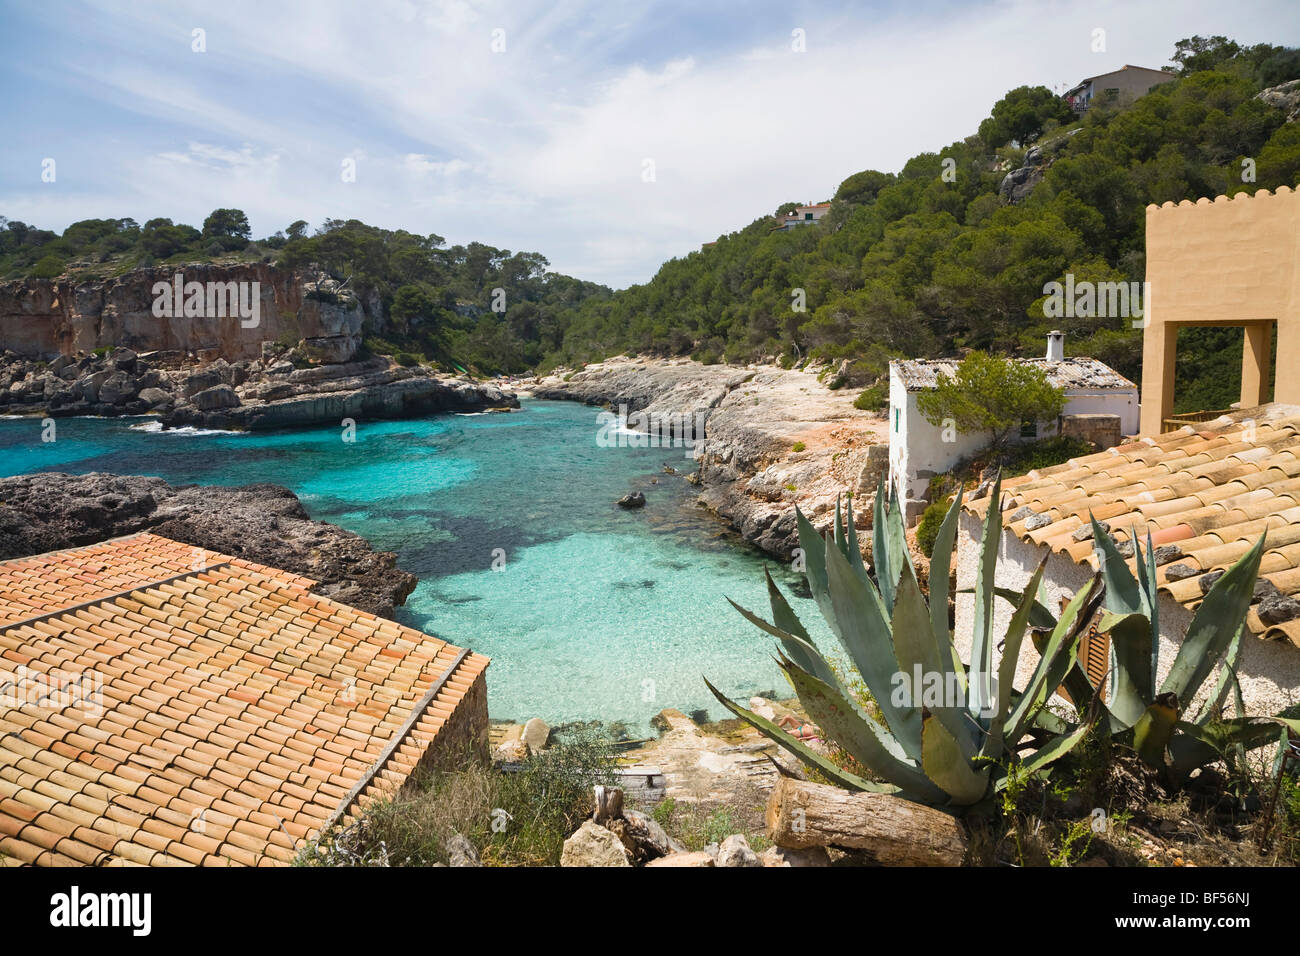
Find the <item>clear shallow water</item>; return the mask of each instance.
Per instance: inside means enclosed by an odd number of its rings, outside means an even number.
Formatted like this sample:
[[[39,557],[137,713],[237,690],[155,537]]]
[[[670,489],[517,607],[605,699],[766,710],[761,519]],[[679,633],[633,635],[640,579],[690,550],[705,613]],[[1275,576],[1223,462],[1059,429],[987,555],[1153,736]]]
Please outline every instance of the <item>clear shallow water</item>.
[[[761,557],[696,505],[685,478],[661,474],[664,463],[686,472],[694,467],[680,449],[598,448],[596,410],[575,403],[524,401],[525,411],[508,415],[449,415],[410,421],[361,423],[349,445],[336,427],[277,433],[162,432],[139,419],[60,419],[55,443],[42,443],[39,419],[0,419],[0,474],[103,471],[160,476],[173,483],[236,484],[269,481],[294,489],[312,516],[354,530],[379,549],[398,552],[399,566],[417,575],[421,582],[399,614],[401,621],[493,657],[488,677],[490,712],[494,718],[623,721],[639,731],[664,706],[724,715],[701,681],[702,674],[736,698],[788,688],[772,660],[773,641],[743,620],[725,601],[726,596],[760,612],[767,609]],[[648,503],[642,510],[625,512],[612,502],[635,488],[645,491]],[[822,624],[811,599],[791,599],[808,626]],[[788,595],[802,578],[773,563],[772,572]]]

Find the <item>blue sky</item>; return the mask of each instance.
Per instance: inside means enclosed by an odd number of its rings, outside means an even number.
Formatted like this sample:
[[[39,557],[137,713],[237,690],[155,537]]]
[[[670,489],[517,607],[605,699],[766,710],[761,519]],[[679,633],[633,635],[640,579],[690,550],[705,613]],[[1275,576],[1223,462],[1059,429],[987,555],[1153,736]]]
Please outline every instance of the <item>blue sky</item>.
[[[567,2],[427,0],[109,3],[48,1],[0,4],[0,214],[53,230],[83,218],[163,216],[197,225],[216,206],[242,207],[259,237],[299,219],[358,218],[377,225],[544,253],[556,270],[620,287],[651,278],[661,262],[746,224],[782,202],[828,199],[844,176],[867,167],[896,170],[913,155],[970,135],[1002,92],[1024,83],[1059,87],[1127,63],[1162,67],[1180,37],[1221,33],[1242,41],[1300,45],[1294,0],[1085,3],[997,2]],[[40,180],[45,158],[57,161],[55,183]],[[1105,51],[1092,51],[1096,28],[1105,30]],[[193,30],[204,30],[205,52],[194,52]],[[355,182],[341,177],[345,159],[355,163]],[[803,30],[804,51],[794,50],[794,30]]]

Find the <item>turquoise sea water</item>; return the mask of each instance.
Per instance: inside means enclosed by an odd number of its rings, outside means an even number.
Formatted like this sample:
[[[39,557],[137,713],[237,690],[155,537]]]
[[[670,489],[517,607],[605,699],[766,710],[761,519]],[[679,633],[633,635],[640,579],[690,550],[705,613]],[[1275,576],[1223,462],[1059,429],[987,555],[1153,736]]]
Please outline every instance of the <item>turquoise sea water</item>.
[[[700,679],[702,674],[736,698],[788,688],[772,660],[773,641],[739,617],[724,598],[766,612],[762,557],[694,503],[694,490],[682,477],[662,474],[665,463],[685,473],[694,467],[681,449],[603,448],[596,445],[598,410],[573,403],[524,400],[524,411],[511,414],[449,415],[426,419],[358,424],[354,443],[345,443],[338,427],[274,433],[161,432],[143,419],[61,419],[55,443],[43,443],[38,419],[0,419],[0,474],[103,471],[160,476],[173,483],[236,484],[269,481],[294,489],[312,516],[354,530],[379,549],[398,552],[399,566],[417,575],[421,582],[399,615],[403,622],[489,655],[489,706],[492,717],[520,720],[539,715],[549,722],[600,719],[644,731],[651,716],[667,706],[725,716]],[[647,507],[626,513],[612,502],[637,488],[646,493]],[[802,576],[769,564],[787,595],[802,585]],[[811,599],[790,598],[808,625],[821,624]]]

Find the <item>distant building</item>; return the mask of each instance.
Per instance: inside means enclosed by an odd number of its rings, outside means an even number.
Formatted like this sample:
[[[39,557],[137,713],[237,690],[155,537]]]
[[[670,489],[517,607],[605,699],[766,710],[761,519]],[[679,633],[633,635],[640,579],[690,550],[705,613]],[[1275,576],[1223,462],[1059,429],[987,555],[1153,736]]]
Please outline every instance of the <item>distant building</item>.
[[[960,362],[959,358],[901,360],[890,362],[890,479],[899,492],[900,500],[919,500],[925,495],[930,478],[944,473],[987,446],[987,433],[957,433],[945,442],[944,429],[931,424],[919,411],[918,395],[937,386],[940,373],[955,377]],[[1026,423],[1019,438],[1029,440],[1064,433],[1085,437],[1104,447],[1118,443],[1121,436],[1135,434],[1139,425],[1138,386],[1098,360],[1084,357],[1063,357],[1063,333],[1051,332],[1045,357],[1018,360],[1043,370],[1051,384],[1064,390],[1067,404],[1059,422]]]
[[[829,210],[832,205],[828,202],[811,205],[799,206],[793,211],[782,218],[782,223],[773,231],[785,231],[793,227],[814,224],[820,221]]]
[[[1087,78],[1062,95],[1077,112],[1084,112],[1093,105],[1128,105],[1158,85],[1174,79],[1174,75],[1164,71],[1128,65],[1116,71]]]

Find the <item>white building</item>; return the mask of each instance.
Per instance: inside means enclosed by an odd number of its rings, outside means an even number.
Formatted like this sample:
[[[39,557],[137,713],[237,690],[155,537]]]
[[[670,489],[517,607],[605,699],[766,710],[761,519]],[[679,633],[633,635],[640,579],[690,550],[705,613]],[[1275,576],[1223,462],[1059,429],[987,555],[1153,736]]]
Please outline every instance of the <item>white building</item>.
[[[922,499],[933,476],[943,474],[988,445],[988,433],[948,433],[927,421],[917,408],[918,395],[937,386],[940,373],[955,378],[960,362],[959,358],[901,360],[890,362],[890,479],[899,490],[900,501]],[[1136,434],[1139,426],[1138,387],[1103,363],[1088,357],[1063,358],[1063,333],[1050,333],[1047,353],[1044,358],[1018,360],[1044,370],[1050,383],[1065,390],[1066,406],[1062,417],[1085,415],[1118,415],[1120,435]],[[1020,434],[1024,440],[1053,436],[1060,430],[1061,421],[1030,424]]]
[[[810,205],[799,206],[783,218],[782,225],[777,227],[776,231],[783,231],[797,226],[817,224],[824,217],[832,205],[828,202]]]

